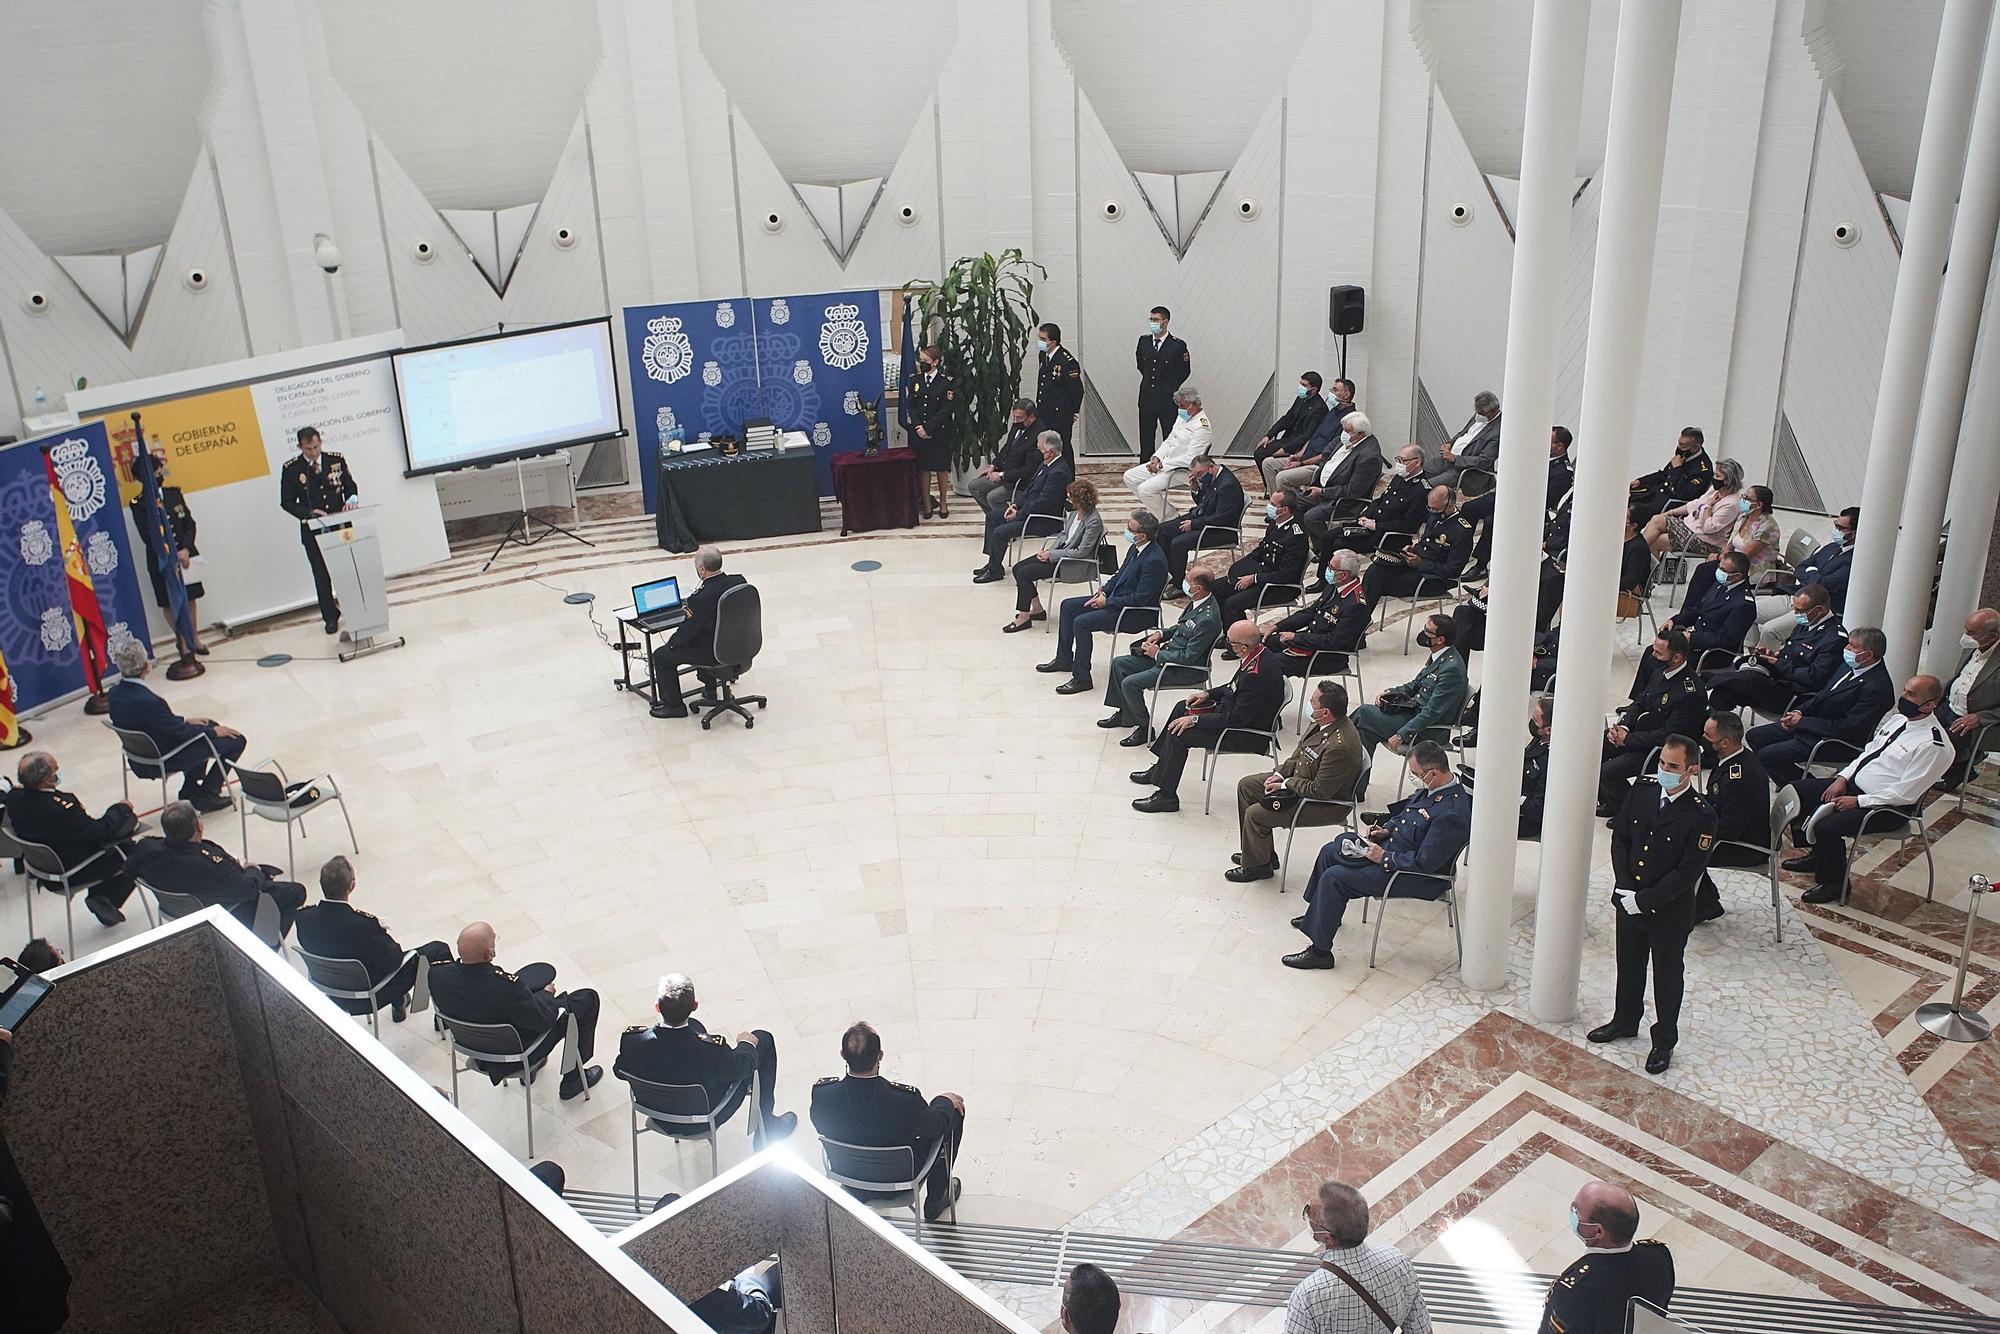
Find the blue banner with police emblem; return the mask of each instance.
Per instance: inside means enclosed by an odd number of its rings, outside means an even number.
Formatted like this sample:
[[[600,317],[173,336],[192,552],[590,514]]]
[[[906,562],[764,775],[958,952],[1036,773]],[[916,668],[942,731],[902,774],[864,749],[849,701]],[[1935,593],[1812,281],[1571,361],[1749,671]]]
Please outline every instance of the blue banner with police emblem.
[[[866,423],[860,405],[883,396],[883,380],[879,296],[874,290],[754,300],[757,348],[764,412],[779,429],[806,432],[818,458],[821,495],[832,494],[830,455],[861,450],[866,442]]]
[[[658,458],[668,439],[705,440],[716,434],[740,434],[746,419],[761,416],[755,338],[749,300],[726,300],[624,308],[626,340],[634,414],[633,420],[646,512],[657,510]]]
[[[24,715],[49,702],[84,689],[84,680],[47,476],[38,442],[25,442],[0,449],[0,648],[14,683],[17,713]]]
[[[119,498],[120,492],[104,421],[95,421],[40,440],[52,460],[69,505],[70,515],[105,623],[107,656],[128,638],[150,649],[150,633],[140,570],[135,564],[135,549]]]

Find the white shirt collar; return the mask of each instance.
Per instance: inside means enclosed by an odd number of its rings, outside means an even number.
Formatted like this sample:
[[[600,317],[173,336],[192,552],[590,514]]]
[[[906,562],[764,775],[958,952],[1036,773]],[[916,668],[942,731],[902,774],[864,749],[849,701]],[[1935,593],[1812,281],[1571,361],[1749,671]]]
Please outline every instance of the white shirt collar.
[[[1621,1246],[1613,1247],[1585,1247],[1586,1253],[1609,1255],[1626,1253],[1633,1249],[1636,1242],[1629,1242]]]

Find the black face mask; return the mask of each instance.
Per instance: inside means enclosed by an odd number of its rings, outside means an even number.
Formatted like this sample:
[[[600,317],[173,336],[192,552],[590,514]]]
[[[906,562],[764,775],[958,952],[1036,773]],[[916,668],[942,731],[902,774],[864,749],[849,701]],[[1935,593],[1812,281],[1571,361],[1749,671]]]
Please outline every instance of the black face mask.
[[[1427,648],[1433,647],[1433,638],[1428,631],[1418,632],[1416,639],[1416,643],[1420,646]]]
[[[1899,698],[1897,702],[1897,710],[1906,718],[1915,719],[1920,716],[1922,706],[1907,698]]]

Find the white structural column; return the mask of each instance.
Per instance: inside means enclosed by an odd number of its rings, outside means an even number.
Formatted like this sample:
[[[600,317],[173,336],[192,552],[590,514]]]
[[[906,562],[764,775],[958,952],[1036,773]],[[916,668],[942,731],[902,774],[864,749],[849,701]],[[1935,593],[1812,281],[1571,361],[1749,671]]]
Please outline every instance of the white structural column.
[[[1974,353],[2000,219],[2000,87],[2000,23],[1992,23],[1986,35],[1983,74],[1972,121],[1963,180],[1915,429],[1882,622],[1892,677],[1899,680],[1913,672],[1930,602],[1931,581],[1937,566],[1937,538],[1952,477]],[[1996,448],[1988,422],[1973,422],[1972,449],[1990,452]],[[1958,633],[1956,625],[1940,624],[1947,641]]]
[[[1470,885],[1463,899],[1464,979],[1473,987],[1490,990],[1504,986],[1514,881],[1521,774],[1513,755],[1528,687],[1549,434],[1553,421],[1556,361],[1580,114],[1580,92],[1590,10],[1589,0],[1536,0],[1533,12],[1519,202],[1502,391],[1503,421],[1497,485],[1490,602],[1482,684],[1482,727],[1498,757],[1480,767],[1468,861]]]
[[[1544,810],[1530,1003],[1537,1018],[1562,1022],[1576,1010],[1609,666],[1606,645],[1613,633],[1631,436],[1641,374],[1681,12],[1681,0],[1624,0],[1616,45],[1598,240],[1593,279],[1558,671],[1558,699]]]
[[[1892,306],[1861,498],[1900,496],[1909,465],[1911,433],[1916,422],[1954,210],[1964,168],[1971,110],[1993,5],[1990,0],[1947,0],[1934,62]],[[1881,625],[1897,534],[1886,513],[1875,519],[1864,513],[1852,566],[1843,619],[1847,625]]]
[[[2000,319],[1989,323],[1980,346],[1978,371],[1963,420],[1976,425],[1952,467],[1946,515],[1951,532],[1937,594],[1933,634],[1921,667],[1948,682],[1957,669],[1963,651],[1956,640],[1963,620],[1979,603],[2000,493],[2000,449],[1980,424],[2000,421]]]

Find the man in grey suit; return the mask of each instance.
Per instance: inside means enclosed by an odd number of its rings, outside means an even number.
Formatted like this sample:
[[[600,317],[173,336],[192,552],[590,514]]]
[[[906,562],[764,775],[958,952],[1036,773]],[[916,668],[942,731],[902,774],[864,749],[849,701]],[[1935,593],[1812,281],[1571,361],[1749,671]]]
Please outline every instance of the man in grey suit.
[[[1129,728],[1134,730],[1119,743],[1127,747],[1144,746],[1152,741],[1145,694],[1159,678],[1163,668],[1173,666],[1204,668],[1220,629],[1220,604],[1213,594],[1214,575],[1206,567],[1190,566],[1182,584],[1190,603],[1170,632],[1155,629],[1131,645],[1130,651],[1113,660],[1104,702],[1115,711],[1097,723],[1102,729]],[[1183,678],[1193,678],[1194,672],[1178,674]]]
[[[1966,652],[1957,672],[1948,684],[1946,699],[1939,711],[1957,755],[1944,780],[1946,791],[1956,790],[1968,777],[1982,754],[2000,748],[2000,738],[1979,735],[1985,727],[2000,723],[2000,651],[2000,611],[1981,607],[1965,619],[1960,643]]]
[[[1449,618],[1435,614],[1428,617],[1417,642],[1431,651],[1428,659],[1413,680],[1383,693],[1374,704],[1358,708],[1352,718],[1371,763],[1376,746],[1386,741],[1391,750],[1402,753],[1422,738],[1423,729],[1455,723],[1463,706],[1467,689],[1466,667],[1462,656],[1452,647],[1453,625]]]
[[[1431,483],[1458,486],[1462,469],[1475,468],[1492,475],[1497,465],[1501,428],[1501,408],[1496,394],[1488,389],[1475,394],[1473,414],[1458,434],[1441,447],[1438,459],[1426,464],[1425,475]]]

